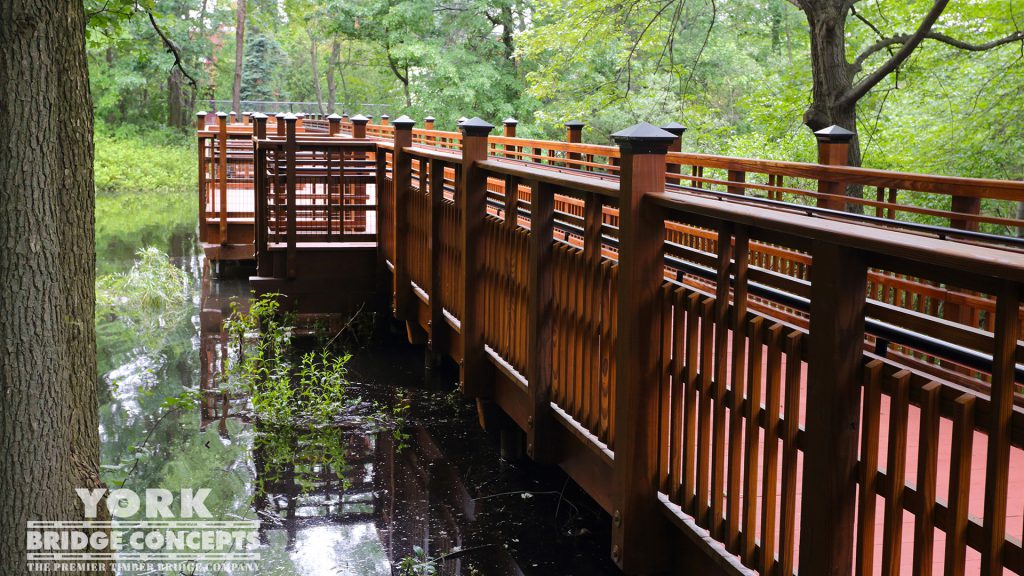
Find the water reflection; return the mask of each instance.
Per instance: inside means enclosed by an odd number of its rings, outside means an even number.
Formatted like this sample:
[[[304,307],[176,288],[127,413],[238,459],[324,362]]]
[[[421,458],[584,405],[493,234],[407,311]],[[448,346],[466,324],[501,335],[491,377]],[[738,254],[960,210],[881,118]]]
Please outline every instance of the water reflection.
[[[422,355],[406,346],[375,346],[357,353],[350,364],[351,394],[389,404],[399,386],[410,391],[414,415],[407,428],[408,440],[399,442],[388,431],[374,432],[357,422],[341,428],[309,429],[270,426],[251,421],[245,396],[225,393],[221,375],[230,351],[223,324],[233,305],[247,309],[249,270],[225,268],[215,280],[199,257],[174,259],[193,280],[183,298],[192,313],[172,316],[156,340],[137,333],[139,326],[98,325],[104,397],[101,414],[104,478],[110,487],[147,488],[210,488],[207,505],[217,520],[257,519],[261,522],[259,574],[393,575],[392,565],[420,550],[437,562],[438,574],[613,574],[607,551],[607,516],[556,472],[499,463],[497,452],[475,425],[475,409],[454,392],[452,374],[424,373]],[[165,399],[179,396],[191,390],[199,402],[169,403]]]

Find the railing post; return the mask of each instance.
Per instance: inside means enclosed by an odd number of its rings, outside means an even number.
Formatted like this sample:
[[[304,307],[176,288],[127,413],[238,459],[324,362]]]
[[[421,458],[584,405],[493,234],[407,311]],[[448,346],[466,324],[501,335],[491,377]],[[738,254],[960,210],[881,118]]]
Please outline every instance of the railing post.
[[[400,320],[409,321],[412,316],[411,306],[414,296],[411,285],[410,267],[412,265],[408,251],[409,233],[408,210],[410,202],[412,165],[411,158],[404,148],[412,146],[412,129],[416,122],[406,116],[402,116],[394,121],[394,147],[392,168],[393,172],[393,192],[395,200],[393,223],[395,229],[385,232],[392,234],[395,256],[394,262],[393,313]],[[431,294],[431,299],[438,295]]]
[[[297,116],[289,114],[284,119],[286,126],[286,143],[285,147],[286,161],[287,228],[286,260],[287,278],[296,278],[296,251],[297,233],[296,210],[296,187],[297,155],[296,132]]]
[[[329,124],[329,136],[333,136],[332,137],[340,135],[341,129],[341,116],[336,114],[332,114],[327,117]]]
[[[287,115],[284,113],[279,113],[275,115],[276,125],[276,135],[280,137],[286,136],[286,132],[285,119]]]
[[[582,131],[585,125],[583,122],[575,121],[569,121],[564,124],[566,131],[566,142],[571,144],[582,142]],[[578,161],[582,159],[582,154],[570,152],[565,156],[569,159]]]
[[[981,211],[981,197],[959,196],[953,196],[951,200],[951,211],[959,214],[972,215],[979,215]],[[975,220],[954,217],[950,219],[950,226],[957,229],[973,231],[978,231],[979,227],[979,223]]]
[[[199,238],[201,242],[207,242],[206,223],[206,207],[207,185],[208,155],[211,148],[206,138],[201,134],[206,129],[205,120],[207,114],[204,110],[197,113],[197,139],[198,161],[198,197],[199,219]]]
[[[424,117],[424,129],[428,131],[433,131],[435,128],[435,118],[431,116]],[[427,145],[436,145],[435,137],[431,135],[432,136],[426,136],[425,140]]]
[[[460,245],[463,261],[460,280],[463,300],[461,324],[462,348],[462,364],[460,368],[460,386],[465,394],[477,397],[485,397],[490,383],[486,381],[487,360],[484,351],[483,331],[484,321],[484,300],[479,281],[484,269],[483,230],[486,214],[487,176],[476,164],[487,159],[487,139],[494,126],[477,117],[460,123],[463,140],[461,175],[456,197],[456,201],[462,217]]]
[[[855,134],[839,126],[833,125],[814,133],[818,143],[818,163],[823,165],[836,166],[848,165],[849,144]],[[845,196],[845,185],[841,182],[819,180],[818,192],[838,196]],[[844,200],[831,197],[826,198],[818,198],[817,207],[835,210],[845,210],[847,204]]]
[[[304,132],[304,122],[306,114],[302,113],[297,113],[299,114],[295,114],[296,120],[296,132]]]
[[[668,153],[677,152],[681,152],[681,135],[686,132],[686,127],[674,121],[667,124],[660,126],[661,129],[673,134],[675,138],[668,148]],[[679,164],[667,164],[666,173],[680,174],[681,170]],[[679,180],[675,180],[675,184],[679,184]]]
[[[516,134],[518,121],[512,117],[508,117],[502,121],[503,125],[503,136],[509,138],[515,138]],[[513,152],[517,151],[517,147],[512,145],[506,144],[505,149],[506,152],[512,151]],[[507,153],[504,157],[510,157]]]
[[[676,136],[647,123],[640,123],[612,135],[621,150],[621,169],[619,203],[619,276],[616,296],[619,310],[617,329],[617,379],[614,415],[616,428],[613,491],[612,559],[625,571],[632,573],[649,573],[661,571],[668,566],[667,522],[658,509],[658,445],[661,317],[658,299],[664,274],[662,255],[664,239],[664,222],[657,210],[643,202],[645,196],[663,192],[665,184],[666,151]]]
[[[265,176],[265,151],[259,150],[258,141],[266,138],[267,115],[257,112],[252,114],[251,118],[253,129],[254,168],[253,181],[254,207],[254,258],[258,261],[262,254],[266,254],[266,228],[264,208],[266,193],[264,180]]]
[[[552,188],[537,182],[530,182],[530,213],[528,306],[527,310],[528,350],[527,381],[531,403],[527,431],[527,456],[539,462],[549,462],[551,447],[548,442],[548,434],[552,424],[550,402],[552,374],[553,328],[554,306],[553,302],[554,204],[554,193]]]
[[[444,315],[442,298],[443,282],[441,266],[442,256],[442,232],[441,228],[444,205],[444,164],[437,160],[429,160],[429,187],[430,199],[429,236],[430,275],[431,279],[430,292],[430,323],[428,346],[433,353],[439,356],[444,352],[455,352],[450,349],[450,339],[446,338],[448,332]]]
[[[218,125],[219,171],[219,244],[226,244],[228,239],[227,222],[227,213],[228,167],[227,130],[228,115],[222,112],[218,112]]]
[[[380,124],[381,126],[385,126],[389,125],[389,122],[390,116],[386,114],[381,114],[380,119]]]
[[[352,139],[366,139],[366,126],[370,119],[368,117],[361,115],[357,115],[351,118],[352,128]]]
[[[853,566],[858,450],[864,339],[864,317],[867,277],[867,267],[862,254],[855,249],[815,240],[812,245],[811,292],[806,408],[804,465],[801,524],[800,573],[836,576],[850,575]]]

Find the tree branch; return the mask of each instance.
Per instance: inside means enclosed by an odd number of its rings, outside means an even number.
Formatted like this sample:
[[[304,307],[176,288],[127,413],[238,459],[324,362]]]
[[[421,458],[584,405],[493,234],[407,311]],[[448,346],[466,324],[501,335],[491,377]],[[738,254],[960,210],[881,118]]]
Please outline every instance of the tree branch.
[[[180,49],[173,41],[168,38],[158,25],[152,11],[146,11],[151,25],[160,37],[168,52],[172,54],[175,60],[173,66],[178,68],[181,72],[188,80],[190,85],[195,90],[199,89],[197,83],[194,77],[187,72],[183,66],[181,60],[181,53]]]
[[[934,4],[923,20],[918,28],[903,44],[901,49],[881,66],[869,75],[861,80],[836,101],[837,106],[849,105],[857,101],[889,74],[903,63],[924,39],[947,6],[949,0],[935,0]]]
[[[929,32],[923,37],[950,45],[962,50],[976,52],[987,51],[1003,45],[1018,41],[1024,41],[1024,31],[1018,31],[1004,37],[978,44],[971,43],[954,38],[942,33],[934,32]],[[910,34],[901,34],[891,37],[883,38],[866,49],[856,58],[853,64],[856,70],[860,70],[866,60],[874,54],[890,46],[906,43],[910,38]]]

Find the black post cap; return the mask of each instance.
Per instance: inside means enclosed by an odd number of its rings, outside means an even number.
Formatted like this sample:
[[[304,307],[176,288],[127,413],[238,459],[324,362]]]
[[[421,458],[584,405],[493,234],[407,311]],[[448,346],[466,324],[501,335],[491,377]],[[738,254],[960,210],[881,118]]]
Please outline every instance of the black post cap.
[[[365,124],[369,122],[370,118],[367,117],[361,114],[356,115],[350,118],[351,122],[355,124]]]
[[[290,123],[296,122],[298,120],[298,116],[297,116],[293,114],[288,114],[283,117],[285,122],[289,122]]]
[[[426,116],[424,119],[425,122],[433,122],[436,120],[435,117],[431,116]]]
[[[198,111],[196,114],[197,117],[203,117],[207,116],[207,112],[205,111]]]
[[[676,135],[646,122],[641,122],[611,135],[620,148],[636,153],[666,153],[669,145],[675,141]]]
[[[855,135],[855,133],[837,125],[833,125],[813,133],[819,143],[847,143],[851,141]]]
[[[466,120],[460,123],[459,127],[463,134],[467,136],[487,136],[493,130],[494,126],[478,117],[474,117],[474,118]]]
[[[660,126],[661,129],[671,133],[678,137],[682,135],[687,129],[686,127],[676,122],[670,122],[670,123]]]
[[[225,118],[229,115],[227,113],[220,111],[216,113],[216,114],[218,118]]]
[[[259,112],[254,112],[250,117],[254,120],[266,120],[267,118],[268,117],[264,114]]]
[[[504,125],[510,125],[514,126],[518,124],[518,122],[515,118],[509,117],[502,121]]]
[[[387,114],[381,114],[380,117],[382,119],[388,119],[391,117]]]
[[[337,122],[342,120],[342,117],[335,113],[333,113],[327,117],[327,120],[331,122]]]
[[[565,122],[564,126],[569,129],[581,129],[586,125],[582,122],[578,121],[569,121]]]
[[[411,129],[417,122],[406,115],[402,115],[402,116],[394,120],[391,124],[397,129]]]
[[[283,119],[288,115],[284,114],[286,113],[280,112],[276,114],[275,115],[274,117],[278,119]]]
[[[469,119],[464,116],[458,118],[457,123],[460,125],[468,120]]]

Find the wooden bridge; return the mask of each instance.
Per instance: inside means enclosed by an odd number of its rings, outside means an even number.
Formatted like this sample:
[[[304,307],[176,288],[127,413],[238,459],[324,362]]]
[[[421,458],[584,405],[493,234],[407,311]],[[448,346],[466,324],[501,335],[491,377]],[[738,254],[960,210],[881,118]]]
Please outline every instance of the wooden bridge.
[[[529,457],[560,466],[611,514],[613,526],[612,558],[628,573],[767,574],[1024,574],[1024,421],[1021,286],[1024,281],[1024,243],[1015,236],[1024,222],[1013,217],[1013,203],[1024,200],[1024,183],[896,173],[842,166],[851,134],[835,127],[818,133],[819,164],[717,157],[679,152],[680,127],[639,124],[614,135],[617,147],[581,143],[582,124],[568,124],[566,142],[515,138],[515,121],[506,121],[502,137],[480,118],[463,121],[456,132],[436,130],[429,117],[421,130],[408,117],[371,123],[367,117],[240,116],[199,114],[200,238],[210,259],[256,259],[255,290],[281,292],[301,311],[344,312],[365,301],[386,301],[411,338],[458,362],[462,391],[502,410],[523,431]]]

